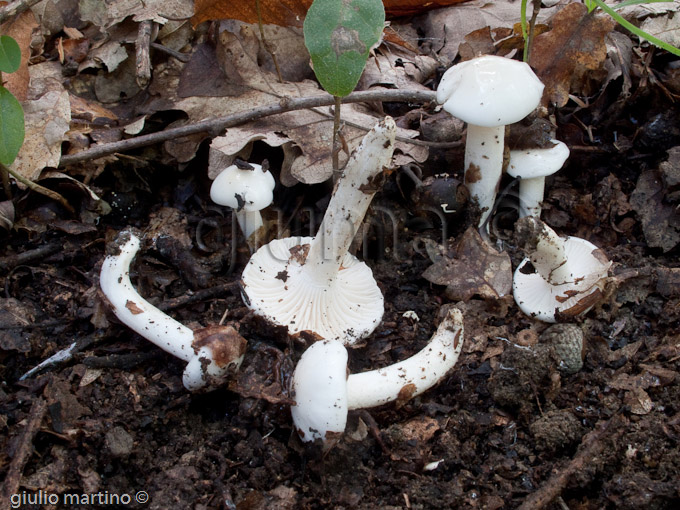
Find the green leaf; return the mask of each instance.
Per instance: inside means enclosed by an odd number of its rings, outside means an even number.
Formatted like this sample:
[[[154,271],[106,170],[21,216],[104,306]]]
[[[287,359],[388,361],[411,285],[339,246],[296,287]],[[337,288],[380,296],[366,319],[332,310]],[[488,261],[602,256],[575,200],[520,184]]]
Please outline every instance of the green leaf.
[[[4,165],[10,165],[15,159],[24,141],[24,115],[22,106],[16,98],[6,89],[0,86],[0,162]]]
[[[380,40],[385,20],[385,11],[381,0],[314,0],[307,13],[303,27],[305,43],[311,57],[316,76],[325,90],[338,97],[344,97],[353,91],[360,78],[371,50]]]
[[[21,62],[21,51],[17,42],[11,36],[2,35],[0,38],[0,72],[12,73],[18,70]]]

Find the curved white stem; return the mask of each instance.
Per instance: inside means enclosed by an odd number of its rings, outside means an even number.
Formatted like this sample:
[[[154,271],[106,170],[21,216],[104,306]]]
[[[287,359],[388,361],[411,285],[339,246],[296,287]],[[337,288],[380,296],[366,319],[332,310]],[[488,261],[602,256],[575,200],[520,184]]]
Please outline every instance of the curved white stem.
[[[328,281],[334,279],[374,196],[379,186],[380,176],[389,165],[393,154],[396,131],[396,126],[391,116],[369,131],[346,165],[342,175],[338,181],[318,232],[311,244],[305,264],[305,271],[311,271],[318,275],[318,281]]]
[[[464,331],[462,313],[453,307],[442,322],[426,347],[408,359],[381,369],[350,375],[347,381],[347,400],[349,409],[356,409],[374,407],[398,400],[407,400],[424,392],[437,384],[456,363],[462,348]]]
[[[100,286],[118,319],[138,334],[149,340],[165,351],[187,362],[195,355],[192,346],[194,335],[192,330],[177,321],[146,301],[134,288],[129,277],[129,267],[140,247],[140,239],[129,232],[129,239],[120,246],[120,254],[107,256],[102,265],[100,276]]]
[[[129,277],[129,267],[140,246],[140,239],[130,231],[120,234],[119,254],[107,256],[102,265],[100,276],[100,286],[118,319],[134,331],[167,352],[187,362],[183,377],[183,384],[190,392],[199,389],[210,383],[218,381],[232,371],[238,369],[244,357],[247,341],[229,326],[211,326],[194,331],[183,325],[148,302],[134,289]]]
[[[501,176],[503,164],[504,140],[504,134],[505,126],[491,127],[485,127],[468,124],[464,166],[465,170],[465,183],[470,192],[471,197],[475,198],[482,213],[478,226],[483,225],[493,208]]]

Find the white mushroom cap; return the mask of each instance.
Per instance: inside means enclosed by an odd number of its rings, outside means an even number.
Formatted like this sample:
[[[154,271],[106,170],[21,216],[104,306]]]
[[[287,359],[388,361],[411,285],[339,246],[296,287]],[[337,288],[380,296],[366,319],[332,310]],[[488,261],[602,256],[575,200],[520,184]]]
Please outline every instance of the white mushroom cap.
[[[245,291],[244,300],[255,313],[276,324],[286,325],[291,334],[309,330],[326,339],[336,339],[350,344],[370,334],[378,325],[384,312],[384,298],[369,267],[351,254],[346,253],[336,277],[329,282],[313,280],[314,274],[304,270],[306,260],[302,252],[308,250],[313,237],[276,239],[261,248],[251,257],[242,275]]]
[[[601,299],[611,263],[600,249],[588,241],[574,237],[559,238],[552,230],[534,217],[527,217],[517,222],[528,222],[532,225],[537,225],[537,233],[533,248],[527,250],[528,257],[522,261],[515,271],[513,279],[513,292],[516,303],[524,313],[543,321],[553,323],[562,318],[572,318],[587,312]]]
[[[303,353],[294,371],[292,386],[296,403],[291,409],[292,417],[301,439],[307,442],[319,439],[325,442],[343,433],[346,425],[348,409],[347,400],[347,351],[343,344],[336,340],[325,340],[315,342]]]
[[[507,173],[513,177],[524,179],[529,179],[549,176],[556,172],[562,167],[569,156],[570,152],[566,144],[556,139],[552,139],[553,147],[518,150],[514,150],[510,151],[510,157],[507,169]]]
[[[527,63],[502,57],[486,55],[454,65],[445,72],[437,89],[437,100],[447,112],[470,124],[486,127],[502,126],[516,122],[524,118],[539,105],[544,86]]]
[[[275,184],[274,176],[267,170],[263,170],[262,165],[250,163],[252,169],[241,168],[235,164],[228,167],[218,174],[211,185],[210,196],[215,203],[233,208],[238,211],[245,211],[249,212],[262,210],[272,203]]]

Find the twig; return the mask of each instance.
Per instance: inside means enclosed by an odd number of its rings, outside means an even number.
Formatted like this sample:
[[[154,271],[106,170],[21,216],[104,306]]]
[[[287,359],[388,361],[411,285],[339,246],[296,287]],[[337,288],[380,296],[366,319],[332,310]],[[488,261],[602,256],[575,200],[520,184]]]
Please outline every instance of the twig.
[[[62,243],[53,243],[44,245],[32,250],[28,250],[17,254],[7,256],[0,258],[0,272],[7,271],[17,266],[26,264],[41,260],[63,249]]]
[[[149,20],[145,20],[139,24],[137,37],[135,42],[136,62],[136,84],[142,89],[146,89],[151,79],[151,69],[150,50],[151,36],[153,28],[153,23]]]
[[[9,19],[29,9],[33,6],[43,0],[18,0],[13,2],[6,5],[0,9],[0,23],[3,23]]]
[[[33,439],[37,432],[46,413],[47,407],[45,402],[42,398],[38,397],[33,403],[28,416],[27,422],[21,437],[15,454],[11,462],[3,484],[2,494],[0,496],[0,509],[10,508],[10,497],[18,491],[23,470],[31,454],[33,449],[32,445]]]
[[[3,168],[13,177],[31,190],[44,195],[55,201],[59,202],[61,205],[71,213],[74,214],[75,210],[62,195],[38,184],[26,178],[17,172],[7,167]]]
[[[238,282],[232,282],[201,290],[188,295],[184,295],[172,299],[166,300],[159,304],[158,308],[165,312],[194,303],[220,296],[228,292],[234,293],[234,289],[238,287]]]
[[[619,426],[619,412],[597,428],[584,436],[578,451],[574,458],[562,469],[553,475],[536,491],[526,498],[518,510],[540,510],[556,499],[565,488],[571,476],[578,471],[582,471],[585,467],[604,447],[603,441],[605,434],[609,432],[610,428]],[[622,434],[623,430],[619,428],[614,435]]]
[[[183,126],[116,142],[98,145],[75,154],[62,156],[59,166],[63,166],[99,158],[113,154],[159,143],[174,139],[205,132],[214,133],[219,133],[225,129],[265,117],[296,110],[333,105],[335,101],[330,93],[316,96],[297,98],[284,97],[279,102],[246,111],[206,120]],[[356,92],[343,98],[343,103],[352,103],[376,101],[423,103],[435,101],[435,92],[418,90],[377,90]]]
[[[334,181],[338,177],[339,165],[340,139],[339,141],[340,134],[341,112],[341,105],[342,101],[341,97],[334,96],[335,100],[334,105],[333,139],[332,146],[332,167],[334,174]]]

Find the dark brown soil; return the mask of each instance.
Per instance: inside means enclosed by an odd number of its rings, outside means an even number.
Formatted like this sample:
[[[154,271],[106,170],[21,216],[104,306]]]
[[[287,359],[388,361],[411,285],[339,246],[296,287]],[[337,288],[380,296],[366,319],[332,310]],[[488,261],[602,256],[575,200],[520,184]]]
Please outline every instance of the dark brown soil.
[[[680,508],[680,251],[668,245],[679,230],[677,182],[654,188],[664,178],[660,165],[679,142],[677,105],[664,92],[647,85],[623,105],[604,95],[595,111],[575,122],[568,107],[558,113],[558,136],[570,145],[573,154],[564,170],[548,181],[544,220],[561,233],[590,239],[614,261],[607,297],[578,321],[586,335],[584,367],[573,375],[563,374],[544,350],[515,345],[548,327],[522,314],[510,297],[485,300],[475,297],[457,304],[465,314],[465,348],[454,370],[435,388],[409,402],[351,414],[345,436],[329,451],[302,444],[292,429],[287,384],[306,343],[254,318],[240,299],[238,280],[249,254],[241,239],[233,239],[231,213],[209,202],[205,149],[186,169],[156,164],[156,147],[109,164],[94,183],[114,209],[99,219],[85,196],[61,181],[53,185],[78,207],[75,216],[35,194],[15,190],[18,223],[13,231],[0,230],[0,375],[0,472],[8,481],[12,463],[24,450],[27,461],[19,466],[21,508],[48,508],[29,498],[57,496],[56,508],[343,509],[538,508],[583,510]],[[350,353],[352,373],[385,365],[407,358],[425,345],[448,303],[443,287],[430,284],[421,275],[431,264],[427,241],[441,242],[437,225],[411,197],[408,180],[395,171],[373,202],[393,211],[397,229],[373,209],[374,225],[360,254],[372,268],[386,299],[385,316],[374,334]],[[230,386],[202,394],[189,394],[181,384],[183,364],[125,328],[109,314],[98,290],[98,276],[107,243],[129,224],[151,234],[163,227],[177,243],[160,246],[148,242],[132,267],[138,291],[188,326],[232,321],[249,342],[244,366]],[[293,234],[307,234],[311,213],[294,205],[310,205],[318,225],[329,186],[277,188],[276,203]],[[498,210],[493,232],[516,266],[521,258],[513,243],[514,208],[506,208],[510,195]],[[460,151],[433,152],[424,176],[460,167]],[[21,377],[41,362],[74,344],[72,358]],[[449,219],[449,236],[460,236],[470,223],[465,214]],[[257,145],[255,158],[270,158],[273,169],[281,155]],[[592,143],[580,139],[584,122],[601,136]],[[130,495],[130,504],[111,505],[112,496]],[[66,493],[85,498],[78,504],[64,504]],[[142,490],[150,497],[147,503],[134,502]],[[201,299],[184,299],[209,288]],[[413,310],[420,321],[403,316]]]

